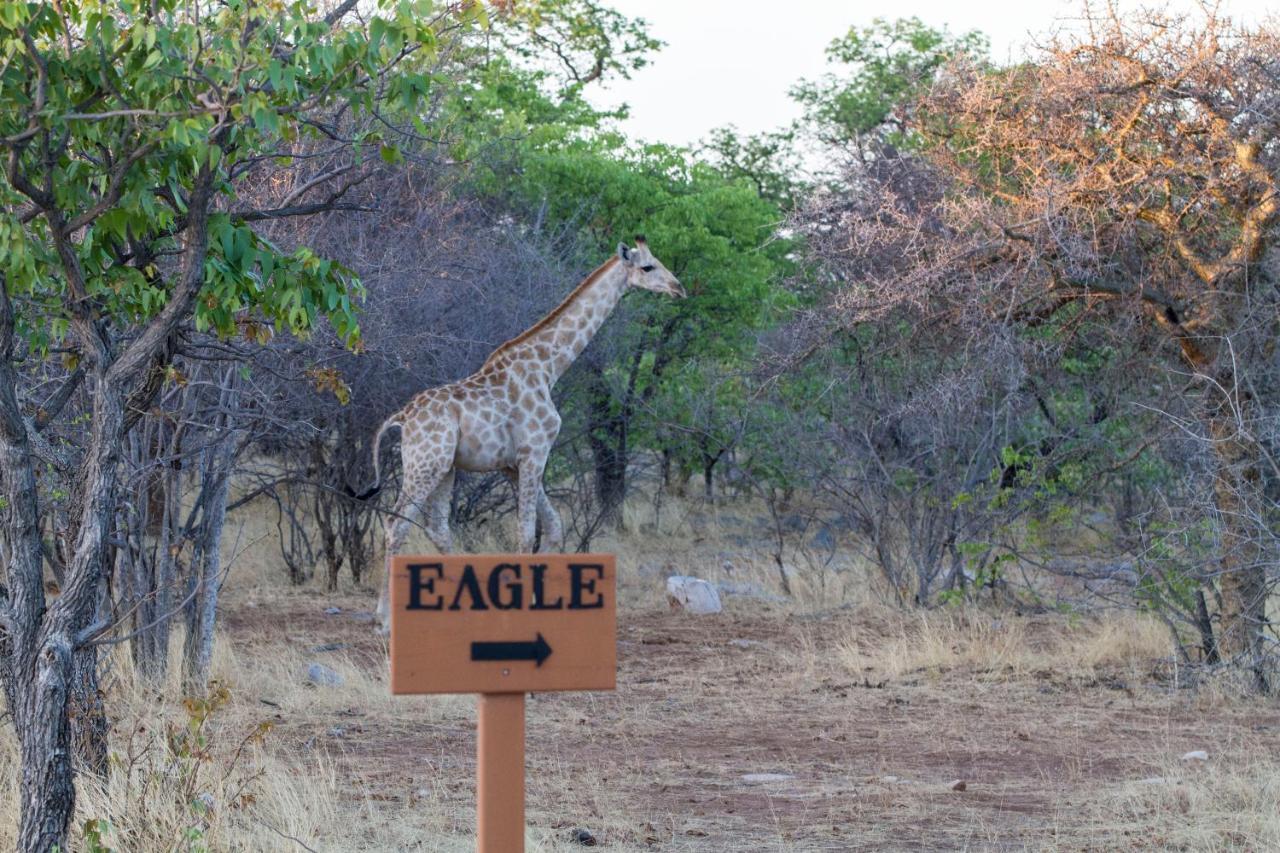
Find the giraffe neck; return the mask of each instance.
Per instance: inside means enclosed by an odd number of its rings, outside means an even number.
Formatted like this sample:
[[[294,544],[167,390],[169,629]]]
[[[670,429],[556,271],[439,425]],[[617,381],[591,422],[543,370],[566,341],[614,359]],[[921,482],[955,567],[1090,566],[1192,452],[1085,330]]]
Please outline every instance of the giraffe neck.
[[[527,351],[537,353],[540,349],[547,354],[539,366],[547,375],[553,385],[582,352],[614,309],[626,290],[626,267],[615,260],[601,268],[572,294],[568,300],[543,322],[532,330],[527,339]]]

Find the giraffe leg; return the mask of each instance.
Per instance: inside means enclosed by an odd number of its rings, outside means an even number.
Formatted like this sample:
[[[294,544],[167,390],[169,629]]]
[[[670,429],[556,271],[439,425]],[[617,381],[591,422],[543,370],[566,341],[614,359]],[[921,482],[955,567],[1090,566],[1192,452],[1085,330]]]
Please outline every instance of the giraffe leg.
[[[518,472],[518,483],[517,488],[520,553],[534,553],[537,530],[538,499],[542,489],[541,480],[543,473],[543,462],[534,458],[528,458],[520,461]]]
[[[451,468],[438,484],[428,500],[425,516],[427,526],[426,533],[441,554],[451,553],[452,547],[452,537],[449,525],[449,518],[455,474]]]
[[[537,505],[538,521],[542,531],[542,552],[561,553],[564,548],[564,531],[561,519],[546,493],[544,486],[539,482]]]
[[[451,470],[435,470],[426,472],[420,477],[406,478],[405,484],[390,516],[384,521],[385,563],[384,581],[375,616],[381,635],[389,633],[389,601],[392,557],[401,551],[414,515],[422,515],[428,519],[428,534],[438,547],[442,544],[430,530],[430,501],[433,494],[447,477],[451,482]],[[445,530],[447,535],[447,515]]]
[[[389,634],[389,593],[392,557],[402,548],[410,522],[410,514],[416,510],[417,505],[407,491],[402,491],[393,508],[391,514],[384,521],[384,580],[375,615],[375,622],[380,633],[384,635]]]
[[[536,504],[536,516],[537,526],[542,538],[542,546],[538,551],[557,553],[563,550],[564,533],[561,518],[550,501],[540,481]],[[519,469],[512,467],[502,468],[502,473],[508,478],[519,501],[520,493],[520,480]]]

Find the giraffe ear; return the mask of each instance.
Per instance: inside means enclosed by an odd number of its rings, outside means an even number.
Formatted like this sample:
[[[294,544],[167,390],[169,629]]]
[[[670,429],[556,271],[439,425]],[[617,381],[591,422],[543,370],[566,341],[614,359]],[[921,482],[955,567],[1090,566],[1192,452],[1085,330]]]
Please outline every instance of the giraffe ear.
[[[623,262],[629,265],[631,262],[631,251],[624,243],[620,242],[618,245],[618,256]]]

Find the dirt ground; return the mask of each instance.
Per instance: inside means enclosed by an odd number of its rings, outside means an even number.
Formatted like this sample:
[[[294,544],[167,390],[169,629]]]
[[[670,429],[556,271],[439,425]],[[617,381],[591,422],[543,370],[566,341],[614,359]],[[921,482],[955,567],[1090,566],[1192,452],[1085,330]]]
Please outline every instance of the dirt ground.
[[[1094,667],[1084,676],[1074,665],[961,664],[885,674],[873,654],[896,626],[877,623],[889,616],[863,608],[799,614],[751,600],[734,602],[723,615],[694,617],[652,604],[623,609],[619,615],[619,678],[616,693],[538,694],[528,700],[527,814],[531,849],[578,850],[572,833],[585,828],[603,849],[661,851],[1264,849],[1274,840],[1275,822],[1246,812],[1258,805],[1214,798],[1250,768],[1262,767],[1263,798],[1276,796],[1275,756],[1280,755],[1280,708],[1273,703],[1216,698],[1174,684],[1167,660]],[[299,592],[264,603],[237,601],[225,613],[224,631],[243,668],[266,656],[327,663],[358,683],[339,688],[273,689],[270,681],[239,686],[241,702],[257,699],[261,715],[275,721],[267,748],[296,757],[319,756],[340,790],[350,792],[343,839],[321,837],[314,849],[471,850],[475,733],[473,700],[467,697],[385,697],[386,645],[370,630],[368,597]],[[1019,643],[1028,644],[1062,624],[1050,617],[1022,622]],[[1208,761],[1181,758],[1195,749],[1208,752]]]

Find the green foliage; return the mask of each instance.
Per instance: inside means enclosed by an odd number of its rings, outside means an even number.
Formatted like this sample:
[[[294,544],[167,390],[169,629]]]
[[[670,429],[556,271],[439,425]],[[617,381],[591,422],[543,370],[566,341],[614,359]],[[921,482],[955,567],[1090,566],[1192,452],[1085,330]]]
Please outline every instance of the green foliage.
[[[626,115],[624,107],[605,111],[590,104],[584,94],[588,85],[627,76],[647,64],[649,55],[662,45],[648,33],[644,19],[631,19],[590,0],[527,0],[510,4],[502,15],[493,18],[482,40],[454,39],[436,76],[442,96],[428,127],[425,119],[418,119],[419,131],[428,137],[445,143],[454,162],[466,164],[464,186],[480,195],[503,195],[527,152],[561,146],[576,140],[601,137],[606,121]],[[614,134],[606,145],[619,148],[624,142]]]
[[[431,133],[442,136],[454,161],[469,164],[465,185],[480,196],[503,193],[512,172],[518,172],[522,157],[528,152],[567,144],[597,130],[606,119],[618,114],[595,109],[576,90],[558,98],[546,93],[545,73],[519,68],[505,56],[490,56],[452,84],[440,107],[440,117],[432,124]]]
[[[660,49],[663,43],[649,34],[644,18],[629,18],[617,11],[593,0],[519,0],[510,4],[507,14],[494,22],[494,36],[507,48],[507,54],[538,73],[549,94],[562,100],[575,97],[586,85],[613,77],[629,78],[631,73],[647,65],[651,54]]]
[[[104,819],[87,819],[83,826],[83,839],[87,853],[114,853],[114,849],[108,844],[108,837],[112,830],[110,822]]]
[[[804,183],[796,177],[800,170],[800,163],[795,147],[797,135],[792,129],[751,135],[741,135],[733,126],[714,129],[703,146],[703,152],[710,157],[721,173],[731,180],[744,180],[753,185],[758,195],[783,210],[794,209],[798,195],[805,189]]]
[[[347,343],[358,343],[354,304],[361,291],[351,271],[306,249],[285,253],[257,234],[234,208],[235,187],[268,156],[286,151],[290,141],[320,136],[319,114],[341,110],[359,118],[390,104],[411,111],[428,90],[429,78],[406,59],[431,53],[437,36],[427,21],[439,18],[428,1],[376,3],[365,26],[330,25],[311,3],[266,2],[187,3],[176,0],[105,2],[69,0],[60,4],[6,3],[0,19],[0,135],[10,165],[0,183],[0,271],[11,294],[19,298],[20,331],[38,351],[62,340],[69,326],[67,264],[75,264],[95,313],[121,327],[146,322],[168,306],[174,270],[166,260],[184,245],[190,197],[199,180],[210,179],[229,211],[211,217],[204,285],[195,302],[196,326],[231,335],[239,317],[252,312],[296,333],[306,333],[324,315]],[[73,232],[72,259],[59,254],[57,231]]]
[[[988,38],[974,30],[953,38],[945,29],[934,29],[914,17],[889,21],[879,17],[867,28],[851,28],[847,34],[833,41],[826,50],[828,63],[841,69],[815,81],[803,81],[792,88],[792,96],[805,107],[805,120],[824,142],[837,145],[856,144],[869,135],[879,135],[894,146],[908,147],[914,143],[904,120],[913,101],[929,84],[940,67],[959,53],[981,61],[988,51]]]
[[[1141,573],[1135,594],[1140,603],[1158,612],[1179,612],[1186,615],[1194,614],[1197,609],[1197,595],[1207,579],[1204,567],[1213,564],[1217,545],[1213,520],[1206,518],[1190,525],[1161,522],[1152,525],[1142,558],[1146,570]]]

